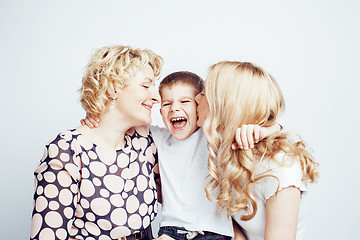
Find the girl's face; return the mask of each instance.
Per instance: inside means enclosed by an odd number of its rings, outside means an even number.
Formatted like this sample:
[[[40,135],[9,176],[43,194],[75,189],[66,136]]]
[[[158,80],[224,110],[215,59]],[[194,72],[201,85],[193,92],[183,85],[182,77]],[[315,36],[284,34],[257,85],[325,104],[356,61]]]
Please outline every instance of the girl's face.
[[[196,103],[198,104],[197,109],[197,113],[198,117],[197,124],[199,127],[202,127],[204,122],[206,119],[208,115],[209,111],[209,105],[207,99],[206,99],[204,91],[200,92],[195,98]]]

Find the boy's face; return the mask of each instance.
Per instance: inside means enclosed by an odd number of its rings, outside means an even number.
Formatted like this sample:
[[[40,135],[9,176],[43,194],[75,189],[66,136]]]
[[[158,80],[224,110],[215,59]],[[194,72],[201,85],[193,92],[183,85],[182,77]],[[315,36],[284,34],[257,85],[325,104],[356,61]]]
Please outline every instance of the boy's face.
[[[195,101],[196,91],[191,85],[179,83],[168,88],[167,86],[162,88],[161,93],[161,105],[160,112],[162,116],[163,121],[166,127],[170,132],[173,137],[178,140],[183,140],[187,138],[198,128],[197,123],[197,117],[196,110],[197,106]]]

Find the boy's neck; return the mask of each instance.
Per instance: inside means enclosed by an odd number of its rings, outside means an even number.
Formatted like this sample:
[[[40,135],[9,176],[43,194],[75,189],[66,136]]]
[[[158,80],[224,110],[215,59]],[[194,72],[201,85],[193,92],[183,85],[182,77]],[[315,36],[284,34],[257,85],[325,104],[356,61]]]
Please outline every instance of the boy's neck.
[[[174,136],[171,134],[173,138],[177,140],[178,141],[183,141],[188,139],[196,132],[201,128],[199,127],[197,127],[187,138],[183,139],[178,139]],[[167,130],[171,133],[168,128]]]

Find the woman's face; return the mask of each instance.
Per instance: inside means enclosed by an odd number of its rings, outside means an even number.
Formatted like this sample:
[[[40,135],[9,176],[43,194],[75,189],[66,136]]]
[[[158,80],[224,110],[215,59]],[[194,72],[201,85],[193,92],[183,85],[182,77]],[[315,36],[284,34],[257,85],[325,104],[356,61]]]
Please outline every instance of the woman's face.
[[[160,97],[155,87],[155,79],[153,71],[150,65],[146,65],[138,70],[132,78],[128,82],[123,88],[119,88],[117,92],[118,94],[118,98],[116,102],[116,108],[120,113],[123,117],[125,121],[129,122],[132,126],[149,125],[151,122],[151,110],[154,104],[159,102]]]
[[[208,115],[209,111],[209,107],[208,102],[205,96],[204,91],[200,92],[195,98],[196,103],[198,104],[197,109],[197,113],[198,117],[197,124],[199,127],[202,127],[204,122],[206,119]]]

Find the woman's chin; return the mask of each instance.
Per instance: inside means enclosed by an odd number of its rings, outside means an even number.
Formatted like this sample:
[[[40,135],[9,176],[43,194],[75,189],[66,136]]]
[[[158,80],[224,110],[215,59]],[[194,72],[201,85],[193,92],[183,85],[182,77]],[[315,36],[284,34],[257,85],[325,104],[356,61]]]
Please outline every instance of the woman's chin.
[[[142,125],[150,125],[152,122],[152,118],[151,117],[148,119],[144,120]]]

